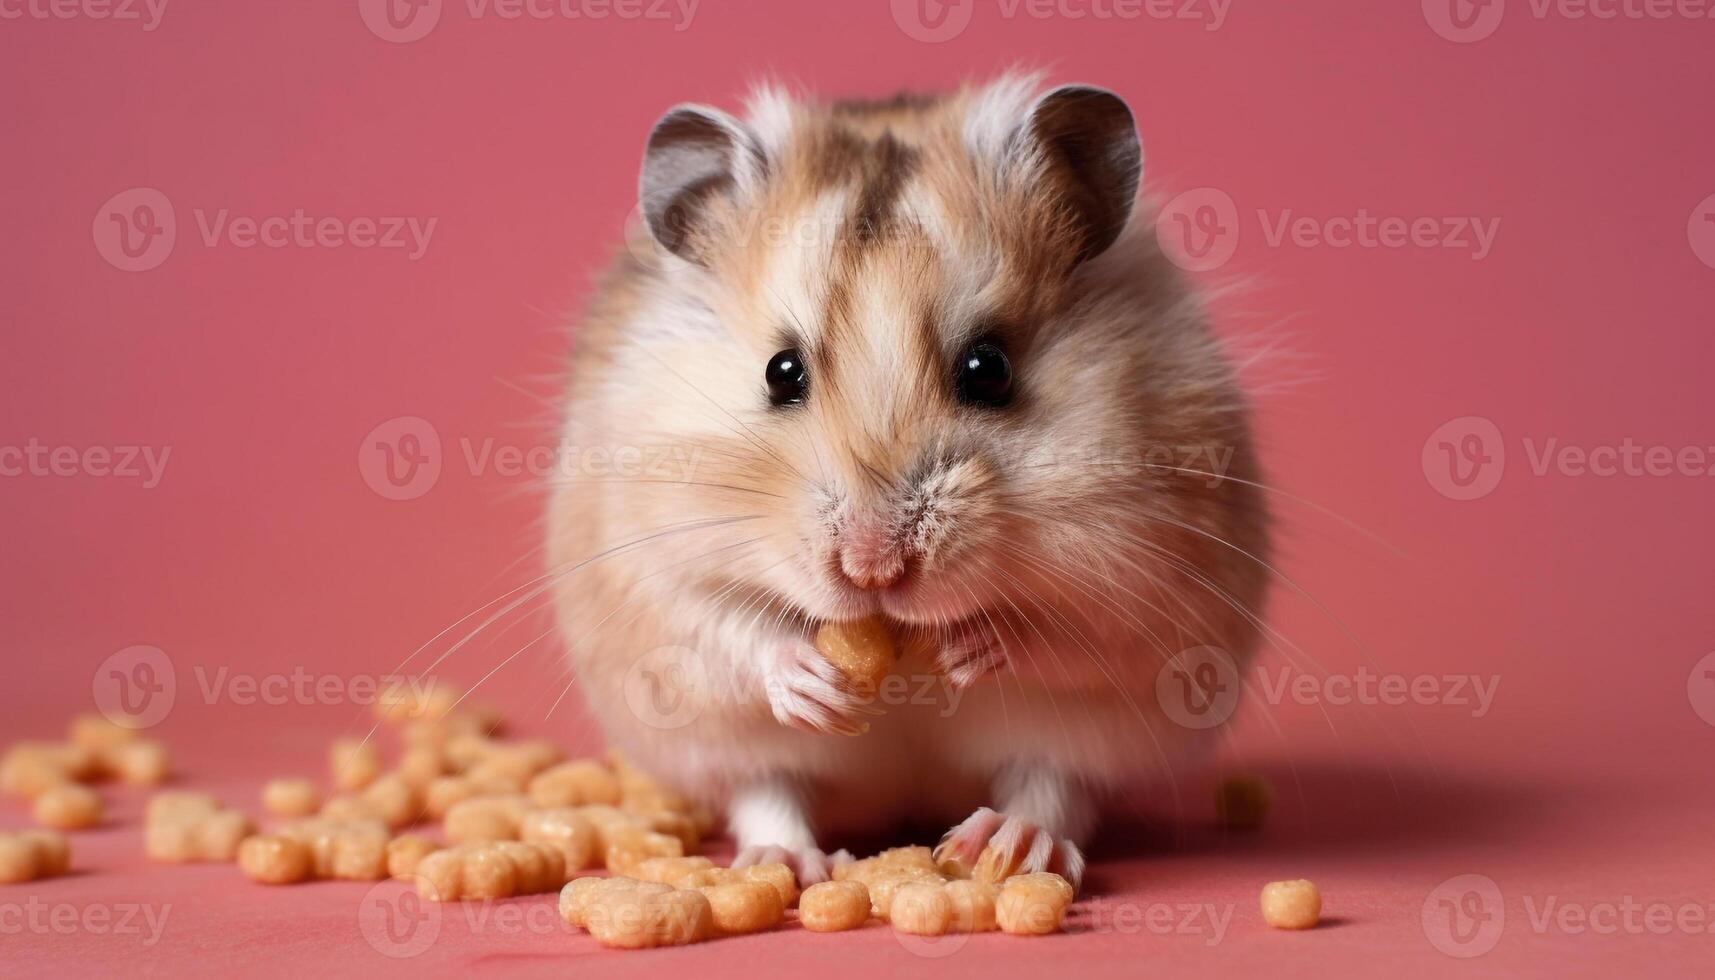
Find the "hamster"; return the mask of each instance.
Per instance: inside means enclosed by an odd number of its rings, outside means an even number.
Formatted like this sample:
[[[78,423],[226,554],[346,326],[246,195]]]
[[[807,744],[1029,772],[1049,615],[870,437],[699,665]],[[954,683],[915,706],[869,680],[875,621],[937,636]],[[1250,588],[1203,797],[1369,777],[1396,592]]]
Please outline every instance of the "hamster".
[[[1052,869],[1076,878],[1104,804],[1122,790],[1168,786],[1220,733],[1176,722],[1157,693],[1157,678],[1193,648],[1215,647],[1242,666],[1257,644],[1269,537],[1245,395],[1192,290],[1158,247],[1152,217],[1137,204],[1143,154],[1130,109],[1115,93],[1083,85],[1045,89],[1037,75],[1011,75],[946,94],[824,104],[764,86],[740,116],[688,103],[669,110],[649,134],[641,167],[639,223],[578,324],[564,408],[563,441],[614,463],[566,475],[552,488],[547,534],[555,606],[581,695],[611,745],[683,792],[724,811],[742,863],[787,859],[807,883],[828,876],[830,839],[912,825],[948,826],[941,856],[970,861],[988,844],[1015,851],[1025,871]],[[819,625],[881,614],[907,639],[903,686],[865,698],[812,648]]]

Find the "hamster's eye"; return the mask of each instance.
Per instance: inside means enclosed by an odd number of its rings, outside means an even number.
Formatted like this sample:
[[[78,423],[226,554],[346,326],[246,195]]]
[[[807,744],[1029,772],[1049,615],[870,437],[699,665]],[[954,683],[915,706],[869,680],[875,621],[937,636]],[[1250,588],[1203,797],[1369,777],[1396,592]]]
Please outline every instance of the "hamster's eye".
[[[808,385],[807,369],[798,350],[794,348],[780,351],[769,360],[765,372],[765,379],[771,404],[775,406],[782,406],[803,403]]]
[[[1010,363],[1003,350],[994,341],[982,340],[970,346],[957,362],[956,390],[960,399],[967,403],[991,407],[1002,407],[1010,400],[1013,388],[1013,378]]]

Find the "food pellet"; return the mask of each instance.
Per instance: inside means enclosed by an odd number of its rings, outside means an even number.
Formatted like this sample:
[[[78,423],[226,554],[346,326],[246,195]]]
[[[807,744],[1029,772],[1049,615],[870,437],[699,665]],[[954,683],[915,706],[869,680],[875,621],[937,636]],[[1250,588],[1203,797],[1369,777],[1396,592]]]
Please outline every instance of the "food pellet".
[[[568,924],[578,928],[585,927],[587,910],[596,897],[612,891],[636,890],[654,894],[666,894],[675,890],[671,886],[650,882],[644,882],[625,876],[602,877],[586,876],[572,880],[562,889],[559,901],[559,910],[562,917]]]
[[[740,873],[745,880],[767,883],[777,891],[785,908],[793,908],[799,900],[799,890],[796,876],[792,869],[784,864],[770,864],[754,865],[743,868]]]
[[[564,866],[558,851],[551,847],[515,841],[493,841],[459,845],[429,854],[419,861],[414,873],[418,895],[430,901],[492,900],[559,890],[565,882]]]
[[[314,859],[310,848],[301,841],[281,835],[259,835],[246,838],[241,844],[238,853],[238,864],[242,872],[253,880],[268,884],[291,884],[308,880],[314,873]]]
[[[604,845],[604,866],[615,873],[631,875],[636,866],[646,859],[657,857],[681,857],[684,852],[683,842],[676,836],[650,831],[636,825],[622,824],[602,828],[601,834]]]
[[[891,632],[885,620],[878,616],[852,622],[824,624],[816,633],[813,644],[819,653],[838,668],[860,692],[873,695],[893,668],[897,655]]]
[[[558,807],[527,812],[519,825],[519,837],[524,841],[553,847],[559,850],[567,873],[581,871],[595,865],[599,852],[600,836],[595,826],[574,808]]]
[[[0,761],[0,791],[31,799],[52,788],[66,782],[87,781],[98,774],[98,759],[92,750],[79,745],[50,743],[26,742],[14,745]]]
[[[711,910],[711,919],[716,932],[728,935],[750,934],[774,928],[784,916],[784,906],[779,892],[765,881],[744,880],[712,885],[698,889],[708,900]]]
[[[682,880],[714,867],[713,863],[709,858],[700,856],[686,856],[684,857],[659,857],[646,859],[638,864],[633,872],[633,876],[641,880],[675,885]]]
[[[461,801],[450,808],[443,819],[443,832],[449,841],[456,844],[486,841],[516,840],[520,837],[521,825],[530,808],[528,798],[521,795],[475,797]]]
[[[254,826],[246,814],[222,807],[213,797],[202,793],[168,792],[158,794],[150,800],[146,813],[144,832],[145,852],[154,860],[170,863],[207,862],[230,862],[236,859],[241,842],[253,832]]]
[[[959,932],[987,932],[997,928],[995,908],[1000,888],[991,884],[966,880],[957,880],[946,883],[945,888],[953,907],[953,930]]]
[[[275,835],[293,839],[305,846],[311,856],[311,879],[332,879],[366,881],[377,881],[387,876],[389,834],[384,824],[374,820],[340,821],[316,817],[284,824],[275,831]]]
[[[165,780],[170,770],[170,762],[166,747],[161,743],[153,740],[139,739],[100,750],[99,761],[102,771],[132,785],[157,785]]]
[[[951,931],[955,920],[953,903],[943,884],[933,882],[912,882],[900,888],[891,901],[889,919],[895,931],[912,935],[939,936]]]
[[[1251,775],[1225,779],[1218,788],[1215,802],[1217,818],[1220,824],[1230,829],[1241,830],[1254,830],[1263,824],[1271,808],[1273,796],[1272,788],[1266,780]]]
[[[996,901],[996,921],[1002,931],[1014,935],[1047,935],[1059,930],[1072,893],[1071,886],[1057,875],[1044,873],[1016,876],[1006,880]]]
[[[431,839],[417,835],[404,835],[389,842],[386,849],[388,876],[395,878],[406,878],[414,875],[422,859],[441,849],[440,845]]]
[[[598,942],[614,948],[636,949],[689,944],[708,938],[714,931],[712,909],[708,898],[696,890],[669,890],[663,894],[638,889],[602,890],[594,896],[584,911],[585,927]]]
[[[320,795],[313,783],[305,779],[284,778],[271,780],[264,785],[261,796],[262,805],[265,811],[272,815],[283,818],[297,818],[309,816],[317,811],[321,804]]]
[[[814,884],[802,891],[799,902],[799,919],[803,927],[814,932],[829,932],[844,931],[861,927],[870,917],[871,901],[867,887],[859,880],[838,880]]]
[[[16,832],[0,831],[0,883],[17,883],[64,875],[69,871],[70,851],[66,838],[57,832],[45,830],[27,830]]]
[[[42,826],[58,830],[71,830],[88,828],[100,823],[103,811],[103,802],[99,793],[81,784],[67,783],[48,789],[36,797],[33,806],[33,817]]]
[[[1265,922],[1274,928],[1296,930],[1313,928],[1318,924],[1322,905],[1319,889],[1313,882],[1303,879],[1271,882],[1263,887],[1260,897],[1261,910]]]
[[[101,714],[81,714],[74,717],[70,725],[68,736],[71,743],[98,752],[134,741],[139,737],[135,730],[116,724]]]
[[[533,803],[540,807],[560,807],[594,805],[618,805],[622,798],[621,786],[616,776],[605,766],[595,760],[575,760],[554,765],[534,776],[529,782],[528,791]]]
[[[330,748],[329,761],[334,784],[341,790],[353,792],[364,788],[381,775],[383,768],[379,747],[373,741],[351,738],[336,739]]]

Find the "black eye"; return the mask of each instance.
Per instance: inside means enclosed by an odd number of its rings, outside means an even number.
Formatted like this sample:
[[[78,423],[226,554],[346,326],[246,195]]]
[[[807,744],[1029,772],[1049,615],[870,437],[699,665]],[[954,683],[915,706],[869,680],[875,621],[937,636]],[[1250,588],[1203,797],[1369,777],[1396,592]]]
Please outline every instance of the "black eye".
[[[990,341],[979,341],[968,348],[957,363],[956,389],[960,399],[968,403],[992,407],[1004,406],[1012,396],[1012,372],[1009,360],[998,345]]]
[[[786,349],[773,356],[767,364],[765,376],[770,402],[775,406],[798,404],[803,401],[807,391],[808,381],[807,370],[798,349]]]

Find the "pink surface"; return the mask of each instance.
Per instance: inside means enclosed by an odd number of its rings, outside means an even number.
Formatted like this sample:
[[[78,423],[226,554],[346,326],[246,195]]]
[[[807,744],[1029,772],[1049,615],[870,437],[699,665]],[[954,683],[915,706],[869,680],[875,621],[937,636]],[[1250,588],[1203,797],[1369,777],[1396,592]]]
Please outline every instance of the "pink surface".
[[[1280,789],[1279,819],[1257,838],[1222,839],[1194,779],[1100,842],[1079,934],[1034,942],[982,935],[940,962],[877,928],[838,938],[786,933],[651,955],[609,955],[558,928],[544,897],[482,912],[448,908],[418,956],[390,958],[363,931],[387,911],[351,884],[263,890],[223,867],[160,869],[142,862],[132,796],[104,829],[76,836],[77,875],[0,890],[0,940],[7,976],[125,973],[377,976],[434,966],[518,973],[885,969],[1359,975],[1707,975],[1712,958],[1715,682],[1709,597],[1715,283],[1714,22],[1666,5],[1491,4],[1456,22],[1440,4],[1178,4],[1201,20],[1154,17],[1165,5],[707,2],[664,19],[559,15],[652,8],[570,2],[541,19],[451,0],[419,40],[355,4],[167,4],[157,22],[94,17],[106,4],[0,3],[0,80],[6,85],[0,357],[0,617],[7,629],[0,737],[45,737],[116,688],[108,658],[138,643],[164,650],[175,694],[156,731],[177,748],[183,780],[249,806],[263,774],[317,770],[327,736],[364,729],[356,681],[382,675],[469,610],[534,575],[539,494],[503,453],[547,444],[566,321],[627,217],[642,134],[666,105],[685,99],[724,102],[765,72],[839,95],[947,85],[1022,60],[1116,89],[1137,108],[1155,192],[1191,218],[1212,214],[1228,228],[1204,276],[1239,288],[1216,307],[1236,347],[1286,350],[1255,370],[1266,456],[1284,524],[1273,626],[1317,664],[1306,683],[1334,699],[1374,671],[1420,685],[1406,703],[1349,704],[1267,695],[1289,657],[1273,651],[1229,740],[1228,765],[1263,769]],[[482,690],[531,728],[593,749],[573,696],[550,713],[564,682],[546,621],[536,615],[486,629],[443,668],[468,686],[523,648]],[[1306,935],[1263,930],[1254,903],[1262,882],[1302,874],[1322,884],[1331,925]],[[403,492],[380,491],[375,439],[416,434],[438,464]],[[307,244],[245,245],[244,220],[335,219]],[[175,236],[128,257],[117,231],[143,203]],[[367,219],[416,218],[423,247],[361,247]],[[171,452],[157,476],[116,474],[91,450]],[[1424,234],[1346,239],[1362,216],[1424,222]],[[310,686],[257,704],[242,684],[297,672]],[[1211,902],[1225,927],[1172,911]],[[1470,702],[1470,677],[1495,687],[1487,710]],[[8,803],[0,827],[28,822]],[[1495,232],[1484,247],[1463,219]]]

